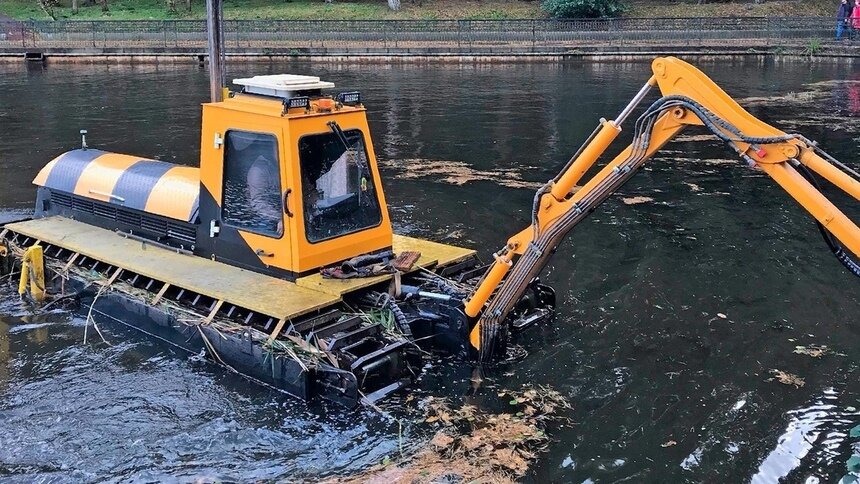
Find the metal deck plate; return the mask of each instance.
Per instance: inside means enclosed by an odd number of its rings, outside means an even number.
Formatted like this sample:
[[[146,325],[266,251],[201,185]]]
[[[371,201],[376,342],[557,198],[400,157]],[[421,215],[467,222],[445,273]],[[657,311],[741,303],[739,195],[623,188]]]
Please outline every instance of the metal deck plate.
[[[111,231],[62,217],[50,217],[11,224],[5,226],[13,231],[78,252],[88,257],[188,290],[192,291],[272,317],[290,319],[339,302],[340,297],[303,288],[293,283],[231,266],[200,257],[180,254],[163,248],[124,238]]]
[[[112,231],[62,217],[57,216],[7,224],[8,229],[139,274],[278,319],[290,319],[340,302],[342,295],[390,280],[392,275],[342,280],[322,278],[320,273],[300,278],[295,283],[242,269],[201,257],[185,255],[163,248],[122,237]],[[414,269],[448,265],[462,261],[474,255],[477,251],[394,234],[393,249],[396,254],[408,250],[420,252],[421,256]]]
[[[476,254],[475,250],[410,237],[396,234],[393,237],[393,249],[396,255],[404,251],[415,251],[420,252],[422,256],[417,264],[421,266],[425,258],[435,260],[437,265],[444,267],[468,259]]]
[[[431,268],[435,266],[444,266],[464,260],[474,255],[477,251],[395,234],[393,238],[393,253],[398,254],[404,251],[416,251],[421,254],[412,271],[422,268]],[[339,296],[392,279],[393,275],[388,274],[373,277],[345,279],[325,279],[319,273],[300,278],[295,282],[299,286],[333,295]]]

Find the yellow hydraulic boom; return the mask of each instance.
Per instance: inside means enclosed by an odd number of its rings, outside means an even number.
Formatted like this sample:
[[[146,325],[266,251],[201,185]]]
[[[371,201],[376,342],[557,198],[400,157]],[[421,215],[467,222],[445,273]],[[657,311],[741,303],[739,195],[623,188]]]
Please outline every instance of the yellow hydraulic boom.
[[[506,335],[505,320],[530,283],[546,265],[552,252],[567,233],[624,183],[651,157],[675,136],[689,125],[705,126],[735,150],[744,161],[764,171],[816,219],[828,245],[843,265],[860,277],[860,267],[842,248],[840,241],[852,254],[860,254],[860,228],[821,193],[810,170],[815,172],[856,199],[860,201],[860,174],[834,159],[818,148],[815,143],[799,135],[785,133],[753,117],[703,73],[689,64],[674,57],[664,57],[653,60],[652,67],[653,75],[615,120],[603,121],[561,172],[535,194],[531,225],[509,239],[506,245],[494,255],[495,261],[465,303],[465,314],[478,320],[470,333],[470,342],[479,351],[481,360],[491,360],[497,339]],[[578,190],[573,192],[575,186],[620,133],[622,124],[653,87],[658,87],[663,95],[636,120],[633,142]]]

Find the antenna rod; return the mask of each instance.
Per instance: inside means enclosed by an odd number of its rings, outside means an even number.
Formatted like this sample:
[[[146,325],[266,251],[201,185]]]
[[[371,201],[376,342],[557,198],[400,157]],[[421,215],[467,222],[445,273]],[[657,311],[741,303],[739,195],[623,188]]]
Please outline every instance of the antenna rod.
[[[223,88],[225,83],[224,64],[223,8],[222,5],[222,0],[207,0],[208,55],[209,65],[210,95],[211,102],[217,102],[222,101]]]

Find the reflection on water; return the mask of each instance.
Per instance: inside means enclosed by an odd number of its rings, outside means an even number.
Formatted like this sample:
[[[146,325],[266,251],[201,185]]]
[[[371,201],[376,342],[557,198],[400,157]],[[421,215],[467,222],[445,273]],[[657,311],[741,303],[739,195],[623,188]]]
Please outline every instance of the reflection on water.
[[[824,455],[838,455],[848,436],[848,430],[857,423],[860,414],[856,411],[845,411],[840,407],[838,392],[833,388],[824,388],[820,397],[808,406],[788,411],[786,415],[789,419],[787,427],[779,437],[775,446],[760,465],[757,472],[751,480],[755,483],[769,483],[790,476],[793,470],[803,465],[805,457],[816,448]],[[827,466],[834,464],[818,457],[814,463]]]
[[[32,482],[34,474],[51,482],[119,480],[129,476],[148,483],[173,478],[245,481],[290,476],[316,476],[336,472],[350,472],[379,461],[397,445],[390,439],[390,423],[369,412],[346,416],[321,408],[311,411],[289,398],[248,383],[159,343],[141,338],[138,333],[122,328],[103,328],[110,344],[82,345],[83,320],[61,312],[37,316],[27,315],[5,290],[3,310],[19,314],[7,320],[0,348],[10,348],[12,359],[0,362],[9,372],[0,407],[3,431],[0,437],[0,475],[21,477],[20,482]]]
[[[836,481],[852,451],[846,430],[859,423],[856,359],[858,286],[825,249],[808,217],[761,173],[747,168],[704,131],[689,130],[577,229],[560,248],[543,278],[556,288],[561,306],[556,323],[528,334],[522,342],[530,356],[485,376],[486,391],[529,383],[550,385],[571,399],[574,408],[564,414],[573,423],[551,430],[552,444],[528,476],[534,482],[771,482]],[[396,401],[387,410],[407,424],[368,411],[346,413],[320,405],[307,406],[250,384],[121,328],[106,328],[112,345],[82,345],[83,321],[62,311],[32,317],[7,287],[0,305],[0,474],[25,483],[36,475],[55,481],[162,480],[170,476],[230,479],[311,478],[355,471],[421,444],[426,425],[409,421]],[[288,64],[235,66],[233,77],[282,72],[319,75],[343,88],[363,91],[392,217],[398,231],[478,248],[486,256],[527,223],[534,187],[550,179],[602,117],[615,115],[648,77],[648,63],[380,66]],[[205,72],[189,66],[49,66],[43,69],[0,65],[0,170],[4,174],[0,200],[0,221],[25,214],[35,199],[30,181],[43,163],[78,143],[78,129],[87,128],[94,147],[181,163],[198,159],[199,102],[207,96]],[[706,63],[700,66],[737,99],[748,98],[751,111],[774,125],[797,129],[855,168],[860,137],[853,94],[860,75],[850,64],[775,63],[753,59]],[[421,390],[455,399],[470,393],[468,365],[435,365],[422,381]],[[776,368],[805,378],[801,389],[768,380]],[[792,353],[797,345],[826,345],[835,352],[818,358]],[[860,211],[843,196],[834,199],[857,221]]]

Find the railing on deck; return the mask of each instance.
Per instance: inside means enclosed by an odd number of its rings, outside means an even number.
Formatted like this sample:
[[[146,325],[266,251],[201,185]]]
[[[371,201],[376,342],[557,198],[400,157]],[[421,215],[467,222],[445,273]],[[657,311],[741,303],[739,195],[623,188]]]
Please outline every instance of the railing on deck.
[[[574,47],[578,45],[645,45],[652,44],[709,45],[728,44],[749,40],[762,44],[830,38],[836,22],[828,17],[710,17],[702,18],[535,19],[531,20],[236,20],[224,22],[227,48],[253,49],[346,48],[356,49],[403,48],[456,48],[463,51],[487,47],[537,48],[552,47]],[[206,50],[206,20],[124,21],[0,21],[0,47],[41,48],[163,48],[168,49],[185,48]]]

